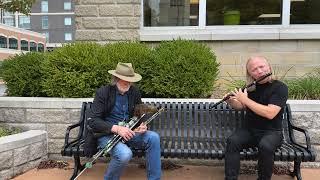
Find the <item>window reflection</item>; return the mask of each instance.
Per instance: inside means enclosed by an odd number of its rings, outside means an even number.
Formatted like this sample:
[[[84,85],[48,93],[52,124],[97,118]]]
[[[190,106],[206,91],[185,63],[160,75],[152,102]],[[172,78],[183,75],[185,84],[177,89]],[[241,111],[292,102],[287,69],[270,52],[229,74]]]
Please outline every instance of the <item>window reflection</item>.
[[[19,28],[30,29],[30,17],[28,16],[20,15],[19,18]]]
[[[3,36],[0,36],[0,48],[7,48],[7,38]]]
[[[199,4],[199,0],[144,0],[144,26],[198,26]]]
[[[48,29],[48,16],[42,16],[42,29]]]
[[[3,18],[3,23],[9,26],[15,26],[15,18],[13,13],[9,12],[6,12],[5,10]]]
[[[28,42],[29,41],[23,40],[22,40],[20,41],[21,45],[21,50],[28,51],[29,49],[28,45],[29,47]]]
[[[30,51],[37,51],[37,44],[34,42],[30,42]]]
[[[9,49],[18,49],[18,40],[14,38],[9,38]]]
[[[277,24],[281,24],[282,0],[250,0],[252,1],[244,0],[207,0],[206,8],[207,19],[207,25],[256,25]]]
[[[320,7],[320,0],[291,0],[291,8],[290,23],[293,24],[320,24],[320,11],[319,13]]]
[[[44,52],[44,45],[41,43],[39,43],[38,46],[38,52]]]

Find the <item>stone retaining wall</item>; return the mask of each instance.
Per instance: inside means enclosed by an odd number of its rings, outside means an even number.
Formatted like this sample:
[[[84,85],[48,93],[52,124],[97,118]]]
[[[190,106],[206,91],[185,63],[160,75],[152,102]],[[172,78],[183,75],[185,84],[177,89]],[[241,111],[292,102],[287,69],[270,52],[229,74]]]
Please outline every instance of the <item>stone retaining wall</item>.
[[[22,128],[26,130],[43,130],[48,132],[48,155],[50,158],[61,159],[60,151],[64,143],[66,127],[79,121],[81,105],[82,102],[87,101],[87,102],[92,101],[92,98],[36,98],[14,97],[0,97],[0,124],[4,124]],[[294,124],[308,130],[310,135],[312,146],[318,152],[317,161],[320,161],[320,101],[316,100],[289,100],[288,102],[291,106]],[[143,99],[143,101],[150,101],[148,100],[157,101],[189,101],[215,102],[218,100],[210,99]],[[301,137],[302,133],[296,133],[297,140],[301,142],[306,142]],[[70,136],[75,137],[78,133],[74,132]]]
[[[0,139],[0,179],[10,179],[10,178],[23,173],[31,169],[36,167],[43,159],[47,158],[47,135],[46,131],[40,130],[31,130],[25,132],[13,135],[2,137]]]

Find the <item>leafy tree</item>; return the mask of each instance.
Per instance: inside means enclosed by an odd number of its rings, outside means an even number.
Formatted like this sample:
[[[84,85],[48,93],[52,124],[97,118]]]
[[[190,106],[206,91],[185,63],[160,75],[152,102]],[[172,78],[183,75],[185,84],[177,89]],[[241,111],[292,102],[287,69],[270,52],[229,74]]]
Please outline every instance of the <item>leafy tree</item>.
[[[0,0],[0,9],[2,9],[9,12],[15,12],[17,11],[26,15],[27,15],[31,12],[31,8],[35,0]]]

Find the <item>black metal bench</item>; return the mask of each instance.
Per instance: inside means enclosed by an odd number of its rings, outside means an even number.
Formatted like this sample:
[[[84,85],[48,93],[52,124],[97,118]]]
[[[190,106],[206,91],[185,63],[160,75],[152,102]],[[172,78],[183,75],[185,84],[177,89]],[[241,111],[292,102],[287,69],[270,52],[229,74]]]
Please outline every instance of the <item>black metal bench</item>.
[[[179,158],[184,159],[188,158],[199,159],[223,159],[225,152],[225,145],[227,137],[236,129],[242,126],[242,123],[245,116],[245,111],[236,111],[224,103],[219,105],[213,109],[209,109],[210,102],[146,102],[144,103],[156,105],[158,107],[164,107],[165,111],[156,119],[150,125],[150,129],[158,132],[161,138],[161,154],[163,158]],[[300,169],[301,162],[315,161],[316,154],[311,147],[310,138],[306,130],[293,126],[292,121],[290,106],[287,104],[283,117],[283,128],[284,142],[280,148],[275,152],[275,161],[287,161],[294,162],[294,171],[290,174],[298,179],[302,179]],[[83,167],[80,161],[80,157],[84,157],[83,144],[86,133],[86,109],[90,108],[91,103],[83,103],[81,113],[80,121],[76,124],[69,126],[66,133],[64,146],[61,152],[62,156],[67,156],[74,157],[74,172],[71,179],[73,179]],[[241,152],[241,159],[246,160],[257,160],[258,148],[247,148]],[[294,136],[294,131],[298,131],[304,134],[305,140],[305,144],[298,144]],[[72,141],[69,136],[71,130],[76,128],[79,129],[78,137]],[[133,152],[137,156],[144,156],[142,151],[137,150]]]

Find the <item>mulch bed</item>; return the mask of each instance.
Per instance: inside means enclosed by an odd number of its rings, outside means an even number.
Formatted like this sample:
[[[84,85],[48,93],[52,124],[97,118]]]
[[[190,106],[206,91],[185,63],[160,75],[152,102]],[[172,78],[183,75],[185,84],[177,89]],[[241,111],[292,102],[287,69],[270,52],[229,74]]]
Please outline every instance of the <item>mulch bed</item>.
[[[47,160],[43,161],[41,161],[37,168],[38,169],[46,169],[53,168],[66,169],[69,165],[69,163],[65,161],[48,160]]]
[[[184,167],[181,165],[177,165],[179,164],[174,163],[171,161],[162,161],[161,164],[161,169],[164,170],[173,170],[178,169]],[[146,168],[146,164],[145,163],[141,163],[137,166],[140,168],[144,169]]]
[[[241,164],[240,173],[241,174],[256,174],[258,173],[258,169],[257,165],[255,165]],[[273,170],[273,174],[280,175],[289,175],[290,173],[289,167],[288,166],[274,165]]]

